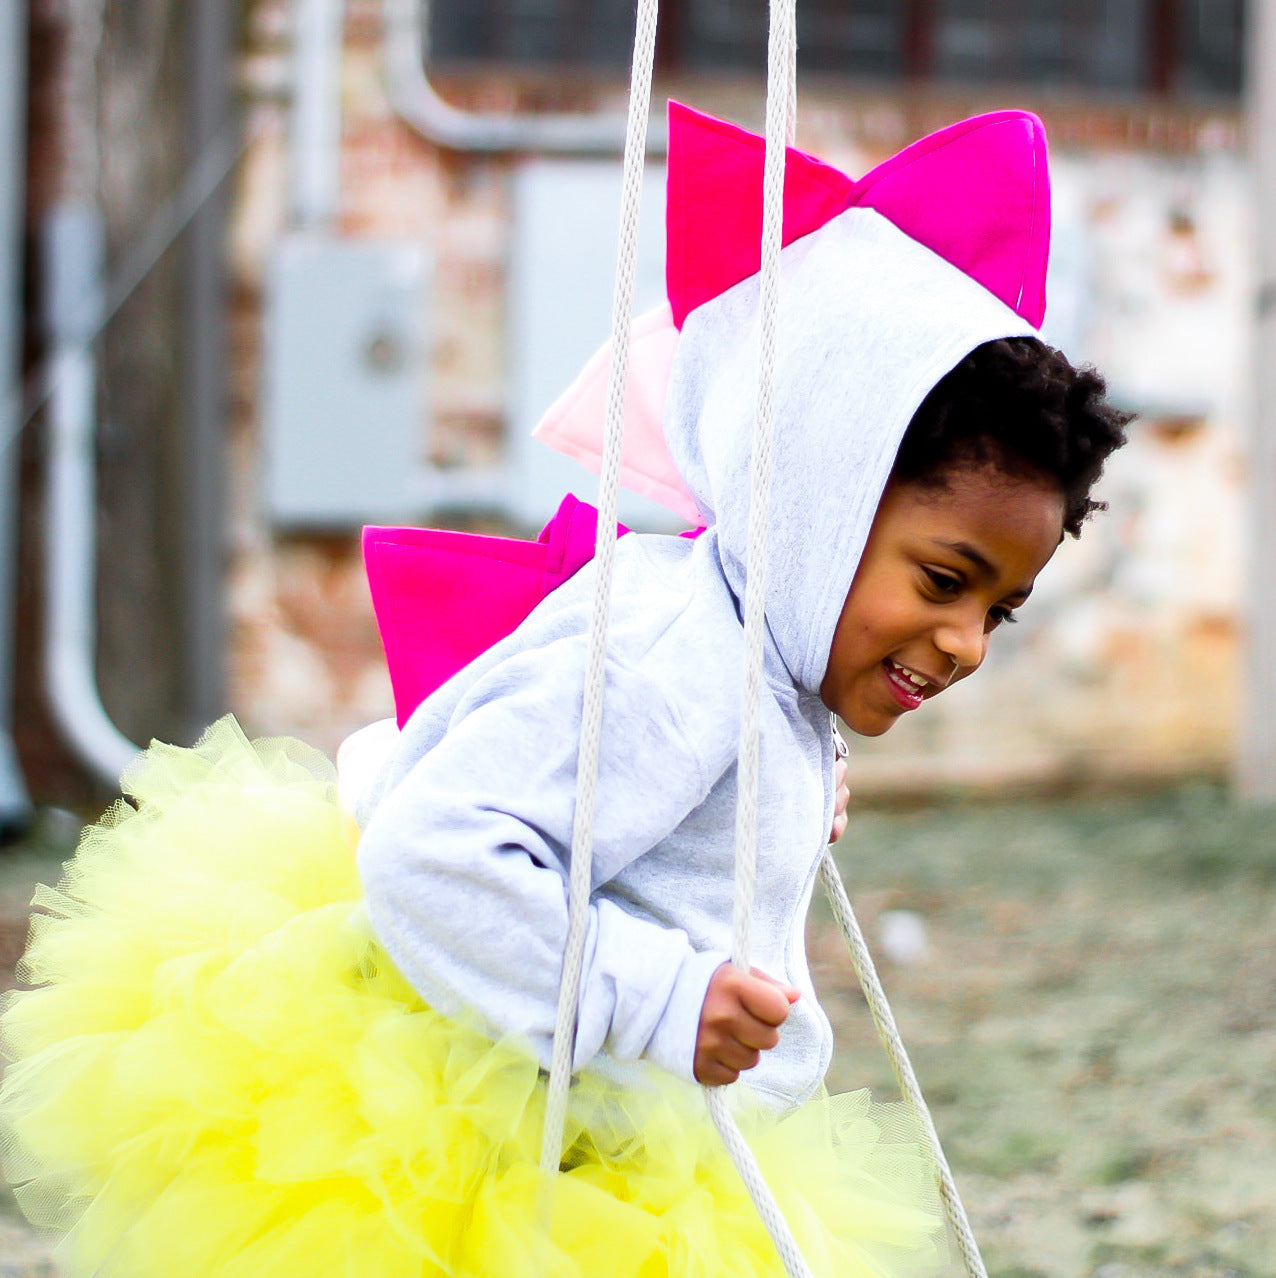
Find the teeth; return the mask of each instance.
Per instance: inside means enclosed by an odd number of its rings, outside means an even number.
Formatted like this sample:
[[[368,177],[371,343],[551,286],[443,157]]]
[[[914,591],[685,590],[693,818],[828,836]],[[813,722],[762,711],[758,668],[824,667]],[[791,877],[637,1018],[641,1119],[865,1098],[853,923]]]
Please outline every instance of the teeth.
[[[901,666],[897,663],[892,663],[898,673],[902,675],[915,686],[919,688],[923,688],[927,686],[928,682],[926,678],[915,673]]]

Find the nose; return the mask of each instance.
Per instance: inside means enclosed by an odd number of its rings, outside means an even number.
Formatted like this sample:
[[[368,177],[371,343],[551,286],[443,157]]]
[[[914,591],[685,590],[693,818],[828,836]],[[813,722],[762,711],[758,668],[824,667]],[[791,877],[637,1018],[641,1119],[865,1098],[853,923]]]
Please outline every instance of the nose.
[[[977,617],[961,618],[953,617],[934,633],[934,645],[954,664],[953,679],[969,673],[982,663],[987,651],[987,635],[982,614]]]

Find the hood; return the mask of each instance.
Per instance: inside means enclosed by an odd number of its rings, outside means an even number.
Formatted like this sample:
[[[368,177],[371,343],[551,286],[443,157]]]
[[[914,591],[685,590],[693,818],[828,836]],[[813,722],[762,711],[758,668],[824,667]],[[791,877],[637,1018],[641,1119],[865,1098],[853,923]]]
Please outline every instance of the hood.
[[[917,407],[935,383],[977,345],[1003,337],[1036,333],[1027,322],[980,284],[869,208],[850,208],[783,250],[769,534],[766,613],[771,643],[795,684],[814,693],[823,681],[835,628],[903,434]],[[689,312],[683,324],[665,403],[664,433],[670,456],[707,525],[715,528],[722,570],[737,600],[743,597],[748,534],[749,466],[758,374],[760,278],[755,274]]]

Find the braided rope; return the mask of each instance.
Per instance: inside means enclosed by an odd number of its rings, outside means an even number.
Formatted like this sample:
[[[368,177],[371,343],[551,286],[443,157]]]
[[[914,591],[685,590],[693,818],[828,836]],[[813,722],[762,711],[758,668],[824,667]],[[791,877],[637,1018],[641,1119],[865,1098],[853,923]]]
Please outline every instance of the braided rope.
[[[775,370],[777,365],[784,180],[787,144],[793,135],[796,113],[796,0],[772,0],[770,14],[760,293],[759,378],[752,446],[744,621],[744,682],[737,772],[738,794],[735,833],[736,840],[732,959],[737,967],[749,971],[750,933],[756,878],[761,705],[763,693],[763,656],[772,457]],[[706,1088],[708,1111],[776,1248],[789,1278],[810,1278],[811,1273],[781,1211],[729,1109],[725,1088]]]
[[[730,1112],[727,1087],[705,1087],[704,1094],[710,1115],[728,1153],[739,1174],[774,1245],[789,1278],[814,1278],[751,1150]]]
[[[544,1171],[555,1172],[560,1164],[575,1041],[591,885],[595,801],[601,743],[606,641],[616,541],[626,381],[637,262],[638,230],[658,17],[658,0],[639,0],[624,156],[619,253],[613,301],[611,353],[595,556],[596,573],[587,656],[570,865],[568,924],[555,1029],[540,1164]]]
[[[850,952],[855,970],[902,1096],[928,1144],[935,1166],[940,1194],[946,1216],[969,1278],[987,1278],[987,1272],[932,1118],[916,1077],[830,848],[821,861],[820,876],[837,923]]]
[[[542,1142],[541,1168],[550,1174],[559,1168],[574,1052],[590,894],[597,778],[601,741],[606,639],[614,563],[625,392],[637,257],[638,224],[659,0],[639,0],[624,159],[619,255],[613,303],[612,338],[596,549],[596,575],[587,655],[569,884],[569,915]],[[753,441],[744,633],[745,679],[738,771],[737,846],[732,955],[734,964],[747,970],[756,873],[758,782],[764,620],[782,231],[785,145],[793,142],[796,125],[796,0],[771,0],[762,248],[758,402]],[[820,872],[902,1092],[931,1144],[945,1209],[971,1278],[987,1277],[940,1143],[831,855],[826,853]],[[730,1113],[725,1088],[705,1088],[707,1108],[790,1278],[811,1278],[811,1273],[750,1149]]]
[[[777,358],[785,149],[793,118],[793,87],[796,79],[796,0],[771,0],[760,288],[759,376],[751,458],[750,495],[743,630],[745,667],[738,763],[738,802],[736,815],[735,902],[733,917],[733,962],[747,972],[751,920],[756,874],[760,731],[770,498],[773,458],[774,387]]]

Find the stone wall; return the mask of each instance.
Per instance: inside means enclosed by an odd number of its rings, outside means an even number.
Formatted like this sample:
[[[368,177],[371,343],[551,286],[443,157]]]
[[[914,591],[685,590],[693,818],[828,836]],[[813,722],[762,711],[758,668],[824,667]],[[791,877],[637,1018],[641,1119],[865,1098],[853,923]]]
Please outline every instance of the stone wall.
[[[1057,194],[1052,330],[1072,354],[1099,362],[1123,400],[1146,414],[1104,486],[1113,509],[1061,552],[1016,628],[997,638],[987,670],[862,751],[861,785],[879,791],[960,784],[1056,783],[1226,769],[1235,719],[1249,261],[1246,179],[1236,116],[1225,111],[1135,103],[1099,105],[1010,94],[881,93],[827,82],[804,87],[798,144],[855,173],[929,129],[968,113],[1013,104],[1038,108],[1052,133]],[[285,225],[287,8],[276,0],[249,6],[244,74],[253,140],[239,177],[233,240],[235,299],[231,694],[234,708],[254,733],[295,732],[330,750],[352,728],[391,711],[391,700],[353,533],[281,537],[263,513],[259,466],[263,275]],[[511,190],[515,161],[459,155],[434,148],[394,115],[384,87],[379,5],[358,0],[349,7],[344,64],[340,232],[354,237],[408,237],[427,246],[435,259],[428,408],[421,423],[421,457],[446,466],[486,465],[501,455],[507,419],[506,278],[512,235]],[[615,109],[624,86],[487,76],[444,86],[455,101],[473,109]],[[700,106],[755,124],[761,116],[758,84],[719,80],[660,87]]]

